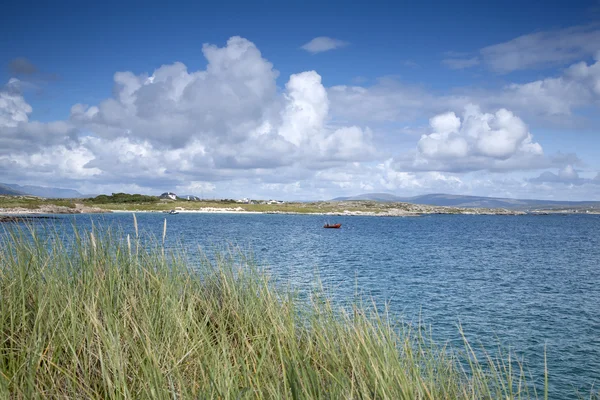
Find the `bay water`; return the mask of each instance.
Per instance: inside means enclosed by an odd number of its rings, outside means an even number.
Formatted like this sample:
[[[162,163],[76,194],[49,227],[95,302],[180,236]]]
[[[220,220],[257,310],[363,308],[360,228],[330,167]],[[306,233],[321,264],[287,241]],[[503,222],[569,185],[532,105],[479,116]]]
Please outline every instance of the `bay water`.
[[[164,220],[167,219],[167,247],[185,246],[191,259],[200,252],[210,253],[233,246],[251,254],[258,265],[265,266],[276,279],[300,290],[310,290],[319,277],[330,296],[341,301],[352,300],[358,294],[371,298],[380,305],[387,304],[390,314],[409,323],[421,323],[431,328],[431,333],[437,342],[463,348],[459,325],[473,347],[483,346],[491,355],[500,347],[522,358],[539,390],[543,382],[545,353],[549,375],[550,398],[558,399],[577,398],[577,391],[586,398],[600,383],[600,215],[494,216],[468,215],[428,215],[420,217],[381,217],[300,215],[183,213],[176,215],[153,213],[137,213],[139,228],[161,240]],[[118,228],[133,235],[133,219],[130,213],[59,216],[53,223],[67,235],[74,223],[80,229],[89,229],[91,225]],[[342,223],[342,229],[322,229],[325,222]]]

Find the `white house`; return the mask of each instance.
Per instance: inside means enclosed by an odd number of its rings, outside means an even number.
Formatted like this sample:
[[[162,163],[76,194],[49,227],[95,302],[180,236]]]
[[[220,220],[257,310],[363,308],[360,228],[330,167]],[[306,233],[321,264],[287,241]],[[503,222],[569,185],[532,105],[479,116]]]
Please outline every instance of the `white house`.
[[[177,199],[177,195],[174,193],[170,192],[166,192],[160,195],[161,200],[162,199],[168,199],[175,200]]]

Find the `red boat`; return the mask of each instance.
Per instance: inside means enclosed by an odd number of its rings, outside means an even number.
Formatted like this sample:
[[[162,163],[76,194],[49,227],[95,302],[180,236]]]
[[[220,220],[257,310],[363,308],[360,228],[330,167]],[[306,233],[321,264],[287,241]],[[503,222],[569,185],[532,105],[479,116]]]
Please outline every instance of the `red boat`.
[[[328,228],[339,229],[341,226],[341,224],[337,223],[339,224],[326,224],[325,223],[324,228]]]

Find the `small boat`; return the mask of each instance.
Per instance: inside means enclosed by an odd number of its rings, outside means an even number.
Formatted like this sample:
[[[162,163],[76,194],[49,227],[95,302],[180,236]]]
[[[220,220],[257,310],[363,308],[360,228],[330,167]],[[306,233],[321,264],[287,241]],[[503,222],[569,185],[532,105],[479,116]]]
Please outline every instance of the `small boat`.
[[[328,224],[328,223],[323,226],[325,228],[339,229],[341,226],[341,224],[340,223],[336,224]]]
[[[175,210],[170,210],[168,213],[168,214],[173,215],[179,214],[179,212]]]

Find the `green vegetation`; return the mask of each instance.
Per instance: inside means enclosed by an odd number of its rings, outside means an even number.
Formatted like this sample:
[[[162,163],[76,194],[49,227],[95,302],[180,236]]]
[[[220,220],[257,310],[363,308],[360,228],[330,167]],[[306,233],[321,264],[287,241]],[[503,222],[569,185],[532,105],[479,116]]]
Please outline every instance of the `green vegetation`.
[[[479,364],[467,343],[463,357],[451,349],[437,347],[422,334],[420,329],[412,330],[377,313],[376,309],[358,304],[344,311],[335,307],[319,289],[304,303],[291,292],[275,288],[265,273],[253,267],[240,255],[234,252],[218,256],[216,263],[203,260],[200,268],[188,269],[182,252],[168,254],[159,243],[142,248],[139,239],[119,236],[107,231],[79,232],[71,241],[56,235],[46,239],[32,231],[9,230],[7,239],[0,241],[0,398],[202,398],[247,399],[269,398],[396,399],[507,399],[536,397],[535,391],[529,390],[522,368],[515,368],[514,360],[488,360]]]
[[[106,204],[114,203],[115,204],[140,203],[155,203],[159,201],[159,198],[156,196],[150,196],[138,194],[114,193],[111,195],[100,195],[93,198],[89,198],[84,200],[85,203],[89,205]]]
[[[342,203],[336,202],[312,202],[308,203],[296,202],[288,202],[280,204],[239,203],[231,200],[204,200],[198,201],[176,200],[163,200],[153,203],[105,203],[87,204],[107,210],[150,211],[164,211],[179,208],[189,210],[199,210],[203,208],[221,208],[226,209],[239,208],[245,211],[256,212],[282,212],[306,214],[311,213],[340,213],[346,210],[352,211],[373,212],[384,212],[390,209],[394,208],[406,211],[410,208],[409,206],[391,203],[381,203],[360,201],[346,202]]]
[[[240,203],[232,199],[214,200],[185,200],[180,198],[173,200],[137,194],[114,193],[110,196],[102,195],[88,199],[46,199],[30,196],[0,196],[0,209],[9,209],[19,207],[31,209],[45,208],[44,212],[53,213],[53,206],[66,206],[72,209],[79,205],[78,212],[87,212],[100,210],[111,211],[164,211],[175,209],[194,211],[208,208],[235,209],[241,211],[275,213],[315,214],[330,213],[365,213],[383,215],[416,215],[424,213],[428,214],[499,213],[515,214],[519,212],[499,210],[430,206],[405,203],[386,203],[368,200],[348,201],[290,202],[274,204],[269,204],[265,201],[255,200],[249,203]],[[70,212],[64,209],[59,212]]]
[[[76,208],[76,199],[45,199],[34,196],[10,196],[0,195],[0,208],[15,208],[36,209],[41,206],[49,204],[71,208]]]

